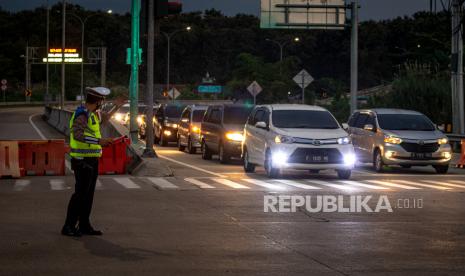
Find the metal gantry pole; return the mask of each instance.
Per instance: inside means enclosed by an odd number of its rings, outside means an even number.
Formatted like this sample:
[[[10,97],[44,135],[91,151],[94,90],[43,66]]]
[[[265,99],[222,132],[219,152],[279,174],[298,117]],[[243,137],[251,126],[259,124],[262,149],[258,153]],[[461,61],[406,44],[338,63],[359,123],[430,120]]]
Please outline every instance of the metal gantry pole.
[[[129,98],[130,102],[130,134],[131,142],[134,144],[138,142],[138,127],[137,123],[138,105],[138,98],[139,66],[139,52],[140,10],[140,0],[132,0],[131,5],[131,53],[131,71],[130,86],[129,90],[130,94]]]
[[[357,103],[358,81],[358,26],[359,20],[358,16],[359,0],[353,0],[351,5],[352,7],[351,13],[352,17],[351,19],[352,23],[351,38],[351,79],[350,102],[350,107],[351,115],[357,108]]]
[[[171,36],[169,35],[167,35],[167,66],[166,89],[169,96],[170,88],[170,54],[171,56],[170,50],[170,46]],[[172,100],[174,103],[174,92],[172,96]]]
[[[146,85],[147,89],[146,98],[146,137],[146,147],[143,153],[144,157],[156,157],[155,152],[153,148],[154,144],[153,121],[153,99],[154,77],[154,50],[155,30],[154,7],[154,0],[148,0],[148,32],[147,55],[147,81]]]
[[[453,0],[452,7],[452,41],[451,46],[452,60],[452,64],[456,65],[456,68],[452,68],[451,80],[452,94],[452,117],[453,132],[457,134],[465,134],[465,125],[464,102],[464,94],[463,71],[463,40],[462,33],[463,29],[461,20],[461,16],[463,11],[463,5],[461,0]]]
[[[47,0],[47,5],[46,24],[46,53],[48,53],[49,49],[49,37],[50,29],[49,25],[50,21],[50,10],[49,1]],[[49,90],[49,66],[48,57],[47,55],[46,70],[46,87],[45,102],[44,100],[46,106],[47,104],[48,106],[50,97]]]
[[[82,57],[81,66],[81,87],[81,91],[80,95],[81,99],[81,102],[83,102],[84,96],[84,48],[85,30],[85,21],[82,21],[80,18],[81,22],[81,29],[82,27],[81,36],[81,59]]]
[[[62,48],[61,52],[62,56],[61,69],[61,90],[60,105],[61,109],[64,109],[65,101],[65,60],[64,55],[66,44],[66,0],[63,0],[62,3]]]

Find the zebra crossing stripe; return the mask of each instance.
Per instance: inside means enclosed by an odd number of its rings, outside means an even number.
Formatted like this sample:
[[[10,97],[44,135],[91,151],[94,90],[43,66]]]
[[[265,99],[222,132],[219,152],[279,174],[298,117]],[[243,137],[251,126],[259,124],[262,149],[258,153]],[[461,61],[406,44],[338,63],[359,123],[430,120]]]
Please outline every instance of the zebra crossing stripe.
[[[373,180],[365,180],[368,182],[381,185],[398,188],[406,189],[411,190],[420,189],[422,188],[415,187],[399,184],[394,183],[385,181]]]
[[[236,189],[251,189],[248,187],[243,185],[232,181],[227,179],[221,178],[213,178],[214,181],[219,183],[230,187]]]
[[[378,186],[367,184],[357,182],[353,181],[346,180],[344,181],[339,181],[342,183],[349,185],[361,187],[372,189],[379,190],[388,190],[389,188]]]
[[[70,189],[70,187],[65,187],[64,183],[65,184],[63,179],[51,179],[49,183],[52,190],[61,190]]]
[[[259,186],[264,187],[268,189],[275,190],[286,190],[285,188],[274,184],[267,183],[267,182],[255,179],[242,179],[243,181]]]
[[[115,181],[119,184],[128,189],[138,189],[141,187],[135,183],[129,178],[114,178]]]
[[[15,184],[14,185],[14,190],[17,191],[21,191],[25,189],[26,187],[30,185],[30,180],[16,180]]]
[[[98,179],[97,178],[96,185],[96,189],[99,190],[103,190],[103,186],[101,181]]]
[[[187,182],[188,182],[196,186],[197,186],[202,189],[214,189],[215,187],[205,183],[199,180],[192,178],[187,178],[183,180]]]
[[[308,182],[319,185],[326,186],[342,190],[352,191],[357,190],[357,188],[349,186],[338,184],[334,184],[329,182],[317,180],[307,180],[307,182]]]
[[[396,180],[396,182],[397,182],[409,185],[424,187],[435,189],[442,190],[449,190],[452,188],[445,187],[434,185],[424,184],[416,182],[409,181],[405,180]]]
[[[303,189],[312,190],[314,190],[321,189],[321,188],[308,185],[299,183],[295,181],[289,180],[276,180],[274,181],[279,182],[288,185]]]
[[[179,187],[175,185],[163,178],[159,177],[149,177],[148,180],[161,189],[179,189]]]
[[[464,185],[452,184],[444,182],[434,181],[428,180],[424,180],[422,181],[428,183],[433,184],[437,184],[445,186],[453,187],[458,188],[465,188],[465,186]]]

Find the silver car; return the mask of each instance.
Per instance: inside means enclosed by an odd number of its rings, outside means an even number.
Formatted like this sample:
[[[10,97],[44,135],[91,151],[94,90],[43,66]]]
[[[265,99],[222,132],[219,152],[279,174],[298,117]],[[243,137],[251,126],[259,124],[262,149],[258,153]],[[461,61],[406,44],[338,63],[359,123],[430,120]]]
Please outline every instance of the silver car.
[[[348,124],[344,124],[348,131],[353,142],[358,162],[369,163],[373,163],[374,169],[378,172],[382,172],[386,165],[399,165],[405,168],[409,168],[412,166],[425,166],[432,165],[435,169],[437,173],[443,174],[447,173],[452,156],[451,147],[447,138],[426,116],[418,112],[398,109],[371,109],[367,110],[360,110],[354,113],[349,119]]]
[[[181,116],[180,121],[178,125],[178,135],[177,139],[178,143],[178,147],[180,151],[184,151],[187,147],[188,153],[192,154],[196,153],[198,147],[200,149],[200,124],[208,107],[209,106],[195,105],[188,105],[184,110]]]

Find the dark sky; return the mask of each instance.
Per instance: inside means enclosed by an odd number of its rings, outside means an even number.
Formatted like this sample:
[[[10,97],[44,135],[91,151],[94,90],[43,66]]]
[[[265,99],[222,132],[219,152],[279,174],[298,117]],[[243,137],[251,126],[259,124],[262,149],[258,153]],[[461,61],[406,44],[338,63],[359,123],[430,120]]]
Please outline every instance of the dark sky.
[[[410,15],[417,11],[429,9],[429,0],[360,0],[361,8],[361,16],[362,20],[373,19],[389,19],[397,16]],[[213,8],[221,10],[225,15],[233,15],[239,13],[259,14],[260,0],[183,0],[184,7],[184,11],[192,11],[203,10]],[[81,5],[89,9],[103,9],[101,10],[111,9],[116,12],[124,12],[129,11],[131,0],[66,0],[69,2]],[[4,9],[15,11],[34,8],[46,4],[46,0],[0,0],[0,6]],[[58,0],[48,0],[52,3],[58,2]]]

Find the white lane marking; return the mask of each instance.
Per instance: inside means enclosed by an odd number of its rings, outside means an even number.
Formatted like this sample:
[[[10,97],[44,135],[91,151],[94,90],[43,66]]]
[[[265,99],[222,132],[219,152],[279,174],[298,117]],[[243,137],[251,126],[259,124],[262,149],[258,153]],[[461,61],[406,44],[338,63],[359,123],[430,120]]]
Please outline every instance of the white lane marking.
[[[445,182],[436,181],[428,180],[422,180],[422,182],[424,182],[432,184],[436,184],[446,186],[458,188],[463,188],[461,189],[465,188],[465,186],[464,185],[452,184]]]
[[[127,189],[138,189],[141,187],[135,183],[129,178],[113,178],[115,181]]]
[[[158,187],[162,189],[179,189],[179,187],[175,185],[163,178],[159,177],[148,177],[147,179],[151,182]]]
[[[400,184],[396,184],[391,182],[375,180],[365,180],[368,182],[372,183],[386,186],[399,188],[411,190],[417,189],[421,189],[421,188],[404,185]]]
[[[274,180],[274,181],[282,183],[288,185],[293,186],[298,188],[310,190],[321,189],[321,188],[308,185],[299,183],[295,181],[289,180]]]
[[[199,180],[192,178],[185,178],[184,181],[188,182],[199,187],[199,188],[206,189],[214,189],[215,187],[205,183]]]
[[[236,189],[251,189],[248,187],[243,185],[232,181],[227,179],[221,178],[213,178],[214,181],[219,183],[230,187]]]
[[[465,182],[464,181],[456,180],[450,180],[448,181],[453,183],[460,184],[464,184]]]
[[[389,188],[378,186],[367,184],[357,182],[353,181],[346,180],[344,181],[340,181],[340,182],[345,184],[350,185],[361,187],[372,189],[379,190],[388,190]]]
[[[64,180],[60,179],[51,179],[49,182],[52,190],[61,190],[70,189],[70,187],[65,187],[65,183]]]
[[[219,174],[196,166],[192,165],[179,161],[173,159],[162,155],[159,155],[160,159],[161,158],[183,166],[191,168],[195,170],[203,172],[209,174],[219,177],[226,177],[225,175]]]
[[[43,140],[47,140],[45,136],[42,133],[38,127],[33,123],[32,119],[34,116],[41,115],[40,113],[36,114],[33,114],[29,117],[29,121],[31,125],[35,130],[41,138]]]
[[[99,190],[103,190],[103,186],[101,181],[97,179],[96,184],[96,189]]]
[[[450,190],[451,188],[439,186],[433,185],[424,184],[416,182],[409,181],[405,180],[396,180],[396,182],[397,182],[409,185],[424,187],[435,189],[442,190]]]
[[[26,187],[30,185],[31,181],[29,180],[16,180],[16,181],[13,188],[14,188],[15,191],[21,191],[25,189]]]
[[[342,190],[353,191],[358,190],[357,188],[349,186],[338,184],[334,184],[329,182],[316,180],[307,180],[307,182],[308,182],[319,185],[326,186]]]
[[[275,184],[271,184],[264,181],[259,180],[255,179],[242,179],[243,181],[259,186],[264,187],[268,189],[275,190],[286,190],[286,188],[279,186]]]

